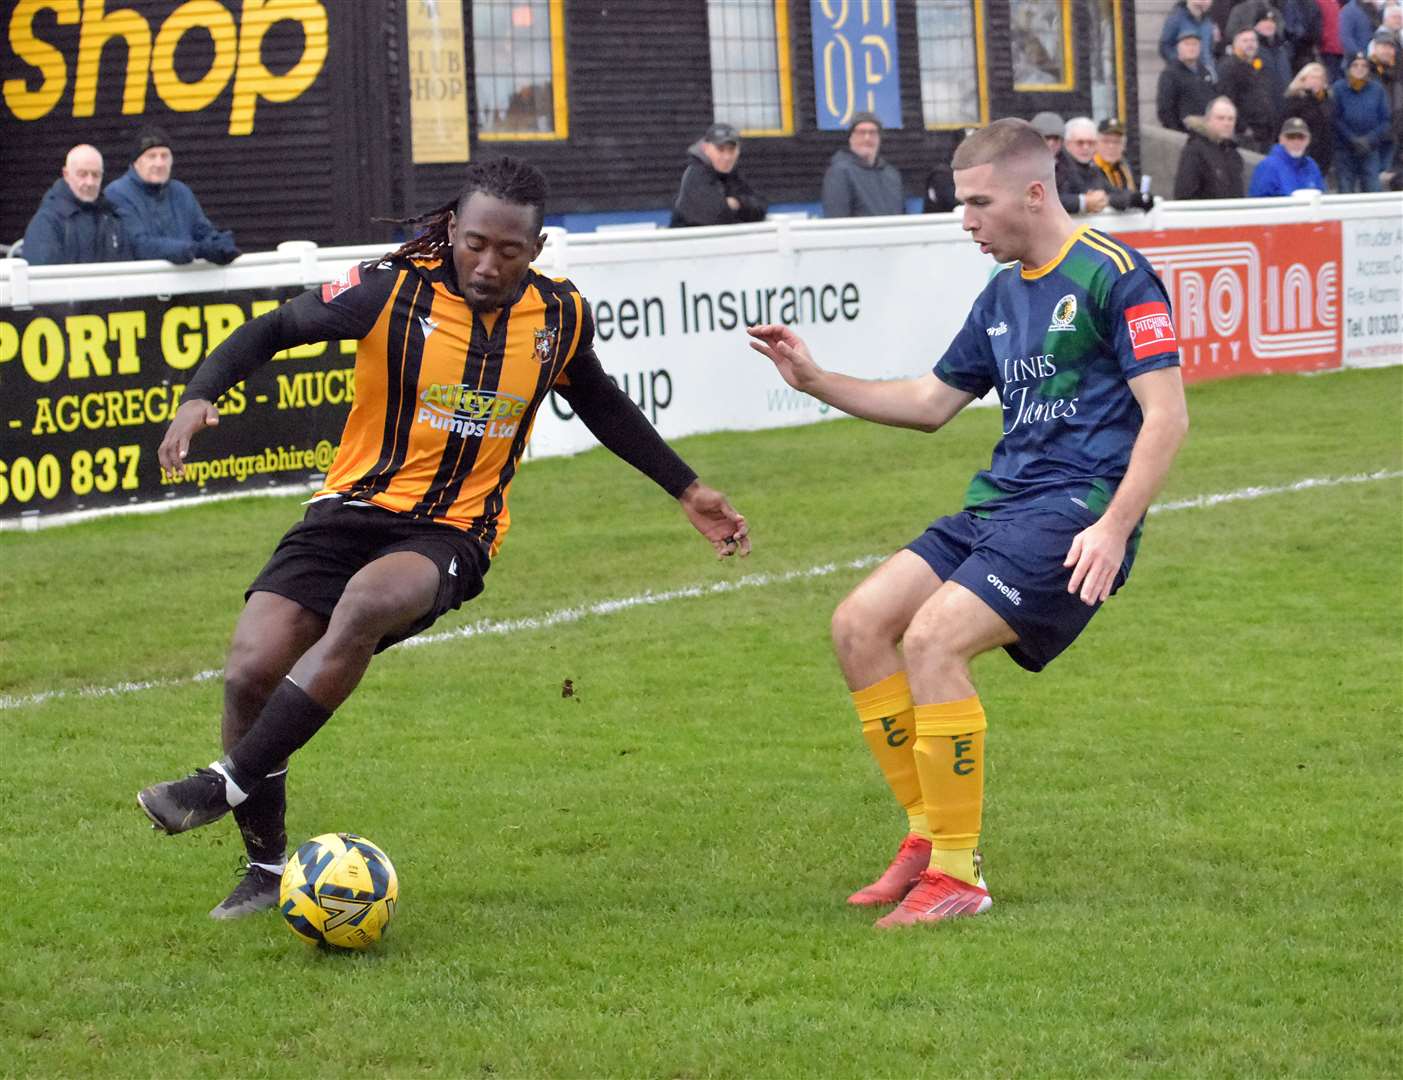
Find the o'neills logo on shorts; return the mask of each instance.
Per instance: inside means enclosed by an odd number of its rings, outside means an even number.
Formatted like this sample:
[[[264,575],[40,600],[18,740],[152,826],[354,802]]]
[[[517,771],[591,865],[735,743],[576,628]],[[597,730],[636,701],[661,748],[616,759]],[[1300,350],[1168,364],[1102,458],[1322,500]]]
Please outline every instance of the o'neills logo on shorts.
[[[511,438],[516,434],[519,423],[527,408],[526,399],[458,384],[434,384],[428,385],[420,394],[421,403],[415,418],[415,423],[427,423],[436,430],[445,430],[466,437]]]
[[[1016,606],[1021,606],[1021,595],[1018,589],[1005,585],[1000,578],[992,573],[986,576],[986,581],[1006,597],[1010,602]]]

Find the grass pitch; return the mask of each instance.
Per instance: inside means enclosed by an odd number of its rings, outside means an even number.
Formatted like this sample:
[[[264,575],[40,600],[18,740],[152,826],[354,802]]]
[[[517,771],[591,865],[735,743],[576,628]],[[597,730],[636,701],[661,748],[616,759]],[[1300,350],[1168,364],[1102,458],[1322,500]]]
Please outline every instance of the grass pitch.
[[[826,642],[829,611],[864,572],[841,564],[894,550],[958,499],[998,436],[997,414],[972,409],[934,438],[851,422],[686,440],[683,453],[752,518],[757,551],[746,564],[717,564],[661,493],[602,452],[529,464],[512,494],[515,525],[482,598],[434,629],[535,617],[608,599],[729,581],[746,587],[388,653],[290,772],[291,835],[360,831],[387,849],[401,874],[401,912],[381,948],[359,956],[303,948],[274,916],[216,925],[204,915],[232,884],[240,849],[231,822],[172,839],[152,835],[132,799],[137,788],[207,762],[216,750],[218,683],[188,677],[219,665],[245,586],[299,511],[293,499],[256,499],[0,538],[0,668],[7,949],[0,971],[0,1074],[22,1076],[1237,1076],[1397,1076],[1400,1072],[1400,673],[1403,669],[1403,484],[1397,477],[1155,514],[1130,583],[1063,658],[1036,678],[993,655],[975,669],[991,722],[984,844],[995,909],[979,920],[881,935],[842,898],[884,865],[902,832],[897,813],[864,749]],[[1193,432],[1162,500],[1403,468],[1403,369],[1226,382],[1191,389]],[[80,688],[162,680],[157,688],[89,697]]]

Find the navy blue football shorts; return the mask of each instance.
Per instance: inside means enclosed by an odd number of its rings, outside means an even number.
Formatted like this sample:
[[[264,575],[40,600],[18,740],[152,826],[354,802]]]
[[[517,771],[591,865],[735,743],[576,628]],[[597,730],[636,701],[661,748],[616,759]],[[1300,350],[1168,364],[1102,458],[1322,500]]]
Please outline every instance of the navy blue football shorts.
[[[311,502],[303,518],[284,535],[268,562],[247,590],[246,598],[259,591],[275,593],[329,619],[349,580],[370,561],[397,551],[414,551],[432,560],[439,569],[440,582],[432,608],[410,628],[380,640],[376,652],[424,631],[442,615],[482,593],[489,559],[484,547],[462,530],[436,522],[413,518],[372,505],[348,503],[340,498],[328,497]]]
[[[1084,521],[1049,509],[1032,509],[983,519],[968,510],[938,519],[906,547],[926,561],[942,581],[955,581],[977,595],[1018,634],[1018,641],[1005,648],[1014,661],[1029,671],[1040,671],[1074,641],[1101,605],[1090,606],[1066,591],[1072,570],[1062,565],[1075,535],[1096,520],[1089,513]],[[1129,551],[1113,585],[1113,592],[1123,584],[1131,566]]]

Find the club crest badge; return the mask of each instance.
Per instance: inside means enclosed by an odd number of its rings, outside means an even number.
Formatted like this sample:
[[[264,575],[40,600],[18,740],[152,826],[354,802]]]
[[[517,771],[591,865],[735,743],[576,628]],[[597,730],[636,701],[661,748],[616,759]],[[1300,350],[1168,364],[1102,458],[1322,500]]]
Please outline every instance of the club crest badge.
[[[1077,302],[1074,294],[1067,294],[1058,301],[1054,308],[1048,332],[1073,331],[1077,328],[1074,325],[1077,312]]]
[[[549,363],[554,356],[558,337],[558,327],[548,327],[534,330],[534,341],[535,355],[541,364]]]

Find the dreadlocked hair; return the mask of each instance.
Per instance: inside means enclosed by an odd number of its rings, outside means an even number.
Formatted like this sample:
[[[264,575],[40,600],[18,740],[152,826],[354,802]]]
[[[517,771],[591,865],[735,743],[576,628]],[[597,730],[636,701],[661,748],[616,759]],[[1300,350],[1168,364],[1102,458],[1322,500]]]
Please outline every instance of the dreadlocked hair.
[[[531,207],[535,212],[535,230],[542,229],[548,188],[544,173],[528,162],[508,155],[470,163],[466,168],[464,186],[454,199],[435,209],[414,217],[401,219],[379,218],[380,222],[418,227],[418,234],[390,254],[389,258],[447,258],[450,253],[449,223],[454,214],[460,212],[472,195],[479,192],[512,204]]]

